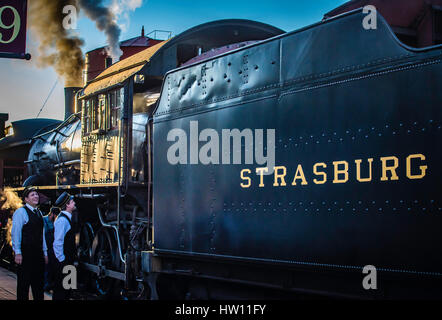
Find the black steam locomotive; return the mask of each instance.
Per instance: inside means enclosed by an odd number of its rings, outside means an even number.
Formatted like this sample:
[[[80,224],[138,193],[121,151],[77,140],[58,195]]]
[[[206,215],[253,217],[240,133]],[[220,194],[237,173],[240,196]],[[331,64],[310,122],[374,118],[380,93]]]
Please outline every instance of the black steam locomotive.
[[[400,42],[380,15],[377,29],[367,31],[362,27],[363,13],[357,10],[290,33],[263,24],[241,20],[223,20],[195,27],[166,42],[160,43],[111,66],[84,88],[66,88],[67,107],[73,111],[61,125],[34,137],[27,161],[29,177],[23,184],[38,186],[41,193],[51,198],[66,190],[76,196],[78,228],[77,240],[80,278],[83,285],[109,297],[123,292],[125,297],[198,299],[284,297],[299,293],[345,297],[385,298],[408,297],[442,297],[442,253],[440,248],[442,217],[440,169],[441,157],[442,45],[416,50]],[[368,290],[363,285],[365,266],[370,266],[377,271],[377,288]]]

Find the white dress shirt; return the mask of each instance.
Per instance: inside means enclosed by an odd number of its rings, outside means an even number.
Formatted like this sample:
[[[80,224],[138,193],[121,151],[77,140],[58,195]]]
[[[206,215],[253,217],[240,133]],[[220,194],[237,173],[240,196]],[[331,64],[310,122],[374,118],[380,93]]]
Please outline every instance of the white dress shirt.
[[[59,262],[63,262],[65,259],[65,257],[63,249],[64,242],[64,238],[66,234],[71,228],[69,222],[64,217],[60,219],[60,215],[59,215],[55,221],[54,226],[54,240],[53,245],[54,253]],[[72,214],[66,211],[61,211],[60,214],[64,213],[71,221],[72,219]]]
[[[29,222],[28,214],[25,208],[21,207],[16,210],[13,215],[12,224],[11,235],[12,243],[12,247],[16,255],[22,254],[21,249],[22,233],[22,229],[25,224]],[[42,228],[43,238],[43,251],[45,256],[47,256],[47,247],[44,234],[44,228]],[[25,204],[33,213],[36,208],[33,208],[30,204]],[[38,214],[42,217],[41,211],[37,210]]]

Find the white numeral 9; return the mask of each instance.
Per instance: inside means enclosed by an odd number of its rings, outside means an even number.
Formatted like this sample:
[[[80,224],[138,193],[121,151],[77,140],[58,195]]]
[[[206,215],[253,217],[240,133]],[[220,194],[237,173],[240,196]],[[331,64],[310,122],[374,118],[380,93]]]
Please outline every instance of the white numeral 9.
[[[5,6],[0,8],[0,28],[5,29],[9,29],[13,28],[13,32],[12,37],[8,40],[6,41],[2,39],[2,35],[0,32],[0,43],[4,43],[5,44],[13,42],[16,38],[17,37],[20,30],[21,21],[20,16],[17,10],[14,8],[10,6]],[[7,26],[3,23],[2,16],[3,12],[5,9],[9,9],[13,11],[14,17],[13,23]]]

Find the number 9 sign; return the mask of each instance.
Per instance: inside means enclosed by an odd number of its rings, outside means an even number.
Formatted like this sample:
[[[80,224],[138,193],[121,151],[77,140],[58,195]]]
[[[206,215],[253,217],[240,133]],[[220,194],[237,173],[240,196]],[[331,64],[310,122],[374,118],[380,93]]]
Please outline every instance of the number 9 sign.
[[[10,39],[5,41],[3,38],[3,34],[0,33],[0,43],[5,43],[5,44],[13,42],[17,37],[18,34],[20,30],[21,20],[20,16],[18,12],[14,7],[8,6],[3,6],[5,7],[0,7],[0,29],[9,29],[13,28],[13,32],[11,37],[10,38]],[[6,25],[4,24],[2,19],[3,11],[7,9],[10,9],[13,13],[14,16],[13,21],[10,25]]]
[[[26,0],[0,0],[0,57],[17,58],[27,58],[25,54],[26,42],[26,24],[27,2]]]

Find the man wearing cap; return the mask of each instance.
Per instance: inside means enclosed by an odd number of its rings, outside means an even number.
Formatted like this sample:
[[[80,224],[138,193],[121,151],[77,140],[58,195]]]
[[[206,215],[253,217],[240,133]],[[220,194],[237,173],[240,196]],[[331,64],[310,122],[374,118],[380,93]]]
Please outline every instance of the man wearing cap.
[[[72,214],[76,207],[72,196],[66,192],[63,192],[56,201],[54,205],[55,207],[59,207],[61,211],[57,217],[54,224],[54,240],[53,247],[57,265],[57,271],[56,282],[54,290],[53,300],[62,300],[69,299],[70,291],[63,288],[63,268],[67,265],[73,265],[76,255],[75,234],[72,225]]]
[[[44,278],[44,264],[48,262],[46,242],[44,237],[43,216],[41,212],[37,207],[39,203],[39,195],[36,189],[32,187],[26,187],[23,193],[24,206],[16,210],[13,215],[11,235],[13,250],[15,254],[15,261],[18,266],[17,271],[17,300],[29,300],[29,287],[31,287],[34,300],[44,300],[43,284]]]

